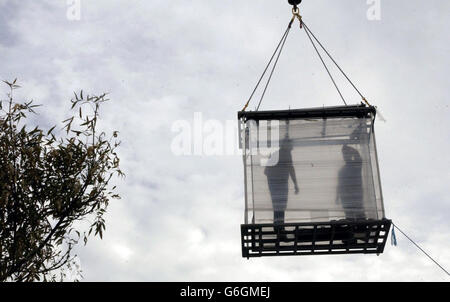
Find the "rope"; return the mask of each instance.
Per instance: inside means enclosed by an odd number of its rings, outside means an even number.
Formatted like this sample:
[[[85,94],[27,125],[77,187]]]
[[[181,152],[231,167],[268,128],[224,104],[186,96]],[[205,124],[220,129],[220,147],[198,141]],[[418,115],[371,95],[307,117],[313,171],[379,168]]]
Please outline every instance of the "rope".
[[[268,79],[263,92],[261,96],[260,100],[256,109],[256,111],[258,111],[260,107],[262,101],[264,97],[269,84],[273,74],[278,62],[279,58],[281,54],[286,41],[294,18],[293,18],[289,24],[288,28],[285,35],[284,39],[279,52],[275,61]]]
[[[309,33],[319,45],[343,75],[347,80],[353,87],[357,92],[365,103],[370,106],[369,102],[366,99],[360,91],[343,70],[330,54],[320,41],[317,38],[314,34],[304,22],[303,23],[304,28],[305,26],[305,30],[308,34],[309,32],[308,36],[309,38]]]
[[[258,81],[249,98],[241,111],[245,111],[247,108],[256,91],[265,75],[275,56],[278,53],[274,64],[257,107],[256,106],[256,111],[258,111],[267,90],[268,86],[270,82],[284,46],[291,28],[293,21],[297,18],[300,23],[300,28],[304,28],[307,35],[314,48],[327,72],[332,82],[336,89],[344,104],[347,105],[346,101],[323,58],[318,49],[314,41],[316,41],[322,49],[335,65],[368,106],[372,106],[370,104],[360,91],[343,70],[323,45],[309,28],[303,21],[299,13],[299,9],[294,6],[293,11],[293,16],[289,24],[270,59]]]
[[[338,92],[342,100],[347,107],[347,104],[341,92],[336,83],[327,66],[323,59],[314,42],[311,37],[309,32],[307,29],[306,25],[302,22],[304,26],[303,26],[307,35],[313,46],[320,59],[328,74],[330,78]]]
[[[449,276],[450,276],[449,272],[441,265],[426,252],[415,242],[407,235],[396,225],[392,222],[392,225],[398,230],[410,241],[419,249],[441,269]]]
[[[243,111],[245,111],[249,104],[252,98],[260,84],[263,78],[266,73],[268,68],[272,62],[272,61],[281,45],[285,43],[282,42],[286,40],[285,39],[287,35],[290,30],[293,20],[291,20],[287,28],[277,46],[268,63],[258,81],[249,98],[242,110]]]

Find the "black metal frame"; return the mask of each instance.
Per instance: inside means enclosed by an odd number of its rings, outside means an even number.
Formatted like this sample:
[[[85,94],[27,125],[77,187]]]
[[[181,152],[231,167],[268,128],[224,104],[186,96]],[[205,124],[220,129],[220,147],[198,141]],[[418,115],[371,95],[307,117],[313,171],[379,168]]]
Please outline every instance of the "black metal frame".
[[[267,256],[310,255],[337,254],[379,254],[383,252],[389,232],[392,220],[386,219],[380,220],[366,220],[354,221],[342,220],[326,222],[290,223],[275,226],[274,224],[241,224],[242,256],[245,258]]]
[[[241,119],[245,121],[250,120],[267,120],[290,119],[313,118],[322,118],[345,117],[355,117],[362,118],[370,116],[376,117],[376,108],[373,106],[367,106],[364,104],[360,105],[323,107],[303,109],[283,110],[261,111],[242,111],[238,112],[238,119]]]

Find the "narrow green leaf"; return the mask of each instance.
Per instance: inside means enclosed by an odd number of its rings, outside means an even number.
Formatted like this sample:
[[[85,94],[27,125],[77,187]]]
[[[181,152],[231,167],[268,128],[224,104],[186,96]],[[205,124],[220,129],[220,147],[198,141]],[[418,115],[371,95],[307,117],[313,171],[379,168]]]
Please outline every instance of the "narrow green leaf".
[[[48,136],[52,131],[53,131],[56,126],[56,125],[52,127],[47,133]]]

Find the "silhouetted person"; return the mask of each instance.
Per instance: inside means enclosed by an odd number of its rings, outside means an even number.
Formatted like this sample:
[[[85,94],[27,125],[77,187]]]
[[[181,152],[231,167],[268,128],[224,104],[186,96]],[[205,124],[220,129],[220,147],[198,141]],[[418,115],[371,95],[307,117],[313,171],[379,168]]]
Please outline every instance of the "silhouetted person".
[[[299,191],[295,171],[293,165],[291,152],[292,150],[292,146],[291,141],[287,138],[280,141],[280,149],[271,155],[271,159],[276,161],[278,155],[278,160],[274,165],[270,165],[265,168],[265,175],[267,176],[268,184],[271,196],[274,213],[274,218],[275,230],[278,234],[283,229],[280,225],[284,223],[285,215],[285,211],[287,207],[288,191],[289,187],[288,184],[290,175],[294,183],[296,195]]]
[[[350,146],[344,145],[342,148],[342,152],[345,163],[345,165],[340,169],[338,177],[338,185],[337,189],[336,204],[340,200],[341,203],[345,212],[346,219],[354,220],[359,219],[366,219],[363,203],[362,173],[362,160],[358,151]]]

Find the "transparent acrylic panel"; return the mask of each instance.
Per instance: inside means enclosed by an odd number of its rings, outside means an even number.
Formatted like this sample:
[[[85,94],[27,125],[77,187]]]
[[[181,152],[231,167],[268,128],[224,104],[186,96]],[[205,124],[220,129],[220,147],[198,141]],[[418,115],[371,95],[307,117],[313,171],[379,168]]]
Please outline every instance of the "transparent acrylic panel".
[[[346,219],[380,219],[384,217],[381,190],[379,179],[372,118],[319,118],[269,121],[247,121],[243,131],[246,140],[244,158],[246,185],[246,217],[249,223],[313,222]]]

